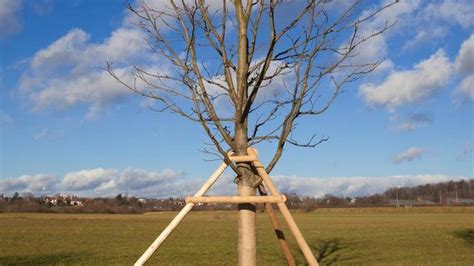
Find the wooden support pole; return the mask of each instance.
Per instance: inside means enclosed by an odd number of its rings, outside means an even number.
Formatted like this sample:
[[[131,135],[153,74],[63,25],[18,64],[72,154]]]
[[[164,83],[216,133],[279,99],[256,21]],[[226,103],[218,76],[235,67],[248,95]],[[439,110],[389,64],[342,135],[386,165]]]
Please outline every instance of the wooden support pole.
[[[187,203],[183,209],[179,213],[161,233],[151,245],[135,263],[134,266],[142,266],[153,254],[159,247],[167,238],[190,211],[194,205],[194,203]],[[224,161],[218,168],[209,178],[195,194],[194,196],[197,197],[204,195],[223,173],[227,167],[227,165]]]
[[[308,265],[315,266],[319,265],[311,250],[294,220],[285,203],[277,203],[277,207],[278,206],[281,213],[285,219],[287,223],[289,228],[293,234],[308,264]]]
[[[298,245],[302,252],[306,260],[309,265],[314,266],[318,265],[318,263],[297,225],[287,207],[285,203],[277,203],[278,208],[285,219],[287,223],[290,230],[294,236],[296,240]],[[265,170],[264,167],[257,158],[253,163],[259,175],[263,180],[263,181],[269,189],[272,195],[279,195],[278,191]],[[247,154],[257,156],[255,151],[251,146],[247,150]]]
[[[296,266],[296,263],[287,242],[283,231],[281,225],[274,212],[272,204],[268,203],[265,203],[266,212],[271,222],[281,248],[284,254],[286,259],[289,266]],[[265,188],[263,184],[261,184],[258,188],[260,195],[264,196],[268,196]]]
[[[285,195],[280,195],[278,196],[211,196],[189,197],[186,198],[186,203],[278,203],[287,201]]]

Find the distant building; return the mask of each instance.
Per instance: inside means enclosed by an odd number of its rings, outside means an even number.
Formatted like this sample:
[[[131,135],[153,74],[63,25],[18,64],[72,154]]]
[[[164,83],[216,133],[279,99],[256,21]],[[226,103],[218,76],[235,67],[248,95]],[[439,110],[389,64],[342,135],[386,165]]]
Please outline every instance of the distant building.
[[[58,203],[58,199],[55,197],[45,197],[44,200],[45,203],[50,204],[54,206],[56,206]]]
[[[52,206],[64,205],[75,206],[83,206],[83,201],[79,200],[77,196],[67,195],[58,195],[60,194],[53,196],[43,196],[42,199],[43,202]]]
[[[71,200],[70,203],[71,206],[83,206],[83,205],[82,201],[78,200]]]

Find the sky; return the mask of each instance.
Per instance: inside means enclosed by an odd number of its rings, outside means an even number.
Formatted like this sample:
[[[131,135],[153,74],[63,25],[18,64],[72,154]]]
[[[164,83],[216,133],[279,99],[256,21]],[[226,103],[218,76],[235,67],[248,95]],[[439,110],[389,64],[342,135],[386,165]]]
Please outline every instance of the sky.
[[[150,197],[182,196],[192,194],[220,163],[201,151],[207,139],[199,126],[173,114],[154,112],[145,107],[144,100],[116,83],[104,69],[110,60],[125,70],[137,62],[160,63],[160,57],[147,51],[140,31],[131,24],[131,15],[122,1],[52,0],[25,1],[17,0],[0,0],[0,193],[29,192],[39,195],[61,193],[89,196],[111,196],[120,193]],[[281,191],[320,197],[328,193],[345,196],[356,196],[382,192],[389,187],[474,178],[474,5],[468,0],[402,0],[368,22],[367,29],[385,22],[398,22],[389,31],[367,43],[359,55],[364,59],[385,59],[378,69],[362,79],[347,85],[344,92],[324,115],[309,119],[299,128],[299,134],[309,135],[315,132],[330,139],[315,148],[288,147],[272,175]],[[231,172],[227,172],[210,193],[235,194],[235,188]],[[262,162],[268,162],[275,148],[270,144],[257,146]],[[328,2],[328,10],[335,12],[347,5],[347,1]],[[388,2],[368,1],[373,8]]]

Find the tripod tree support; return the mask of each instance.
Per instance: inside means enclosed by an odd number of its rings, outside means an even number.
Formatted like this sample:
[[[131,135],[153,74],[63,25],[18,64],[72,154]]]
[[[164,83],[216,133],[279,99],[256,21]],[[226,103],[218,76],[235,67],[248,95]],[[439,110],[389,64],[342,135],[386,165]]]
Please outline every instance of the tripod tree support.
[[[286,197],[279,193],[258,158],[257,152],[253,147],[248,147],[246,156],[228,156],[232,162],[251,162],[258,174],[262,179],[265,186],[260,183],[259,190],[261,196],[203,196],[223,173],[229,164],[224,161],[195,194],[193,197],[186,197],[186,204],[183,208],[143,254],[134,264],[136,266],[142,266],[153,254],[161,245],[191,210],[196,203],[264,203],[268,214],[278,238],[281,247],[289,265],[291,266],[296,265],[295,261],[288,246],[279,222],[274,213],[271,204],[276,203],[288,226],[295,238],[308,264],[312,266],[317,266],[318,263],[302,234],[295,222],[285,203]],[[271,195],[266,194],[265,185],[269,188]]]

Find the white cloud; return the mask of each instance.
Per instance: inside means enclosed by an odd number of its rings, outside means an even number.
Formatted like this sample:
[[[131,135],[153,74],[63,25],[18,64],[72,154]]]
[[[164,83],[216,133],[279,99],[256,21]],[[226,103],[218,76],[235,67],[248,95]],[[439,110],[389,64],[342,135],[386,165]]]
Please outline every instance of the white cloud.
[[[106,105],[120,100],[131,93],[117,83],[107,72],[98,70],[96,73],[92,72],[79,76],[74,79],[69,80],[61,78],[50,80],[48,86],[37,92],[34,92],[29,95],[30,99],[34,101],[35,105],[33,111],[40,111],[50,106],[52,106],[63,109],[69,108],[81,103],[89,106],[86,119],[91,119],[96,117],[103,109]],[[124,68],[115,70],[117,74],[125,79],[131,79],[131,74],[130,69]]]
[[[393,71],[382,83],[378,85],[370,83],[361,85],[359,91],[364,98],[368,105],[372,106],[381,105],[392,111],[401,105],[418,102],[432,95],[446,86],[450,78],[452,71],[452,66],[444,51],[440,49],[428,59],[417,63],[412,70]]]
[[[360,30],[360,36],[366,37],[379,30],[383,29],[385,26],[397,23],[397,25],[393,31],[391,30],[381,35],[373,37],[367,41],[355,51],[357,55],[353,60],[357,63],[362,63],[373,62],[382,59],[386,57],[388,48],[387,39],[391,37],[394,33],[401,28],[398,24],[401,21],[406,21],[410,16],[420,5],[421,1],[419,0],[405,0],[407,1],[402,1],[385,9],[371,20],[363,24]],[[392,0],[385,0],[378,6],[376,8],[387,5],[393,2]],[[368,10],[362,13],[361,18],[366,16],[375,11],[373,8],[372,10]]]
[[[434,40],[443,38],[450,33],[452,27],[458,27],[460,26],[465,29],[473,28],[474,24],[474,8],[471,0],[452,0],[430,1],[425,0],[416,10],[403,20],[399,21],[400,27],[398,27],[398,31],[405,36],[409,36],[402,50],[405,50],[416,47],[424,43],[428,45],[434,41]]]
[[[474,101],[474,33],[469,38],[465,40],[462,44],[459,52],[454,63],[456,72],[462,77],[464,78],[457,87],[453,93],[454,98],[455,97],[456,102]]]
[[[67,173],[61,183],[64,188],[70,190],[75,191],[95,189],[102,184],[108,182],[114,178],[118,174],[118,170],[109,169],[97,168],[95,169],[85,170],[74,172]]]
[[[420,159],[422,155],[422,154],[426,153],[426,150],[422,148],[418,147],[410,147],[405,151],[395,156],[394,155],[393,162],[395,163],[399,163],[412,161],[416,159]]]
[[[421,0],[405,0],[398,3],[394,5],[389,8],[383,10],[379,15],[374,18],[371,23],[371,27],[383,27],[386,23],[391,24],[395,22],[399,23],[398,22],[401,18],[405,18],[407,16],[411,14],[415,11],[421,6],[422,2]],[[393,0],[384,0],[381,2],[381,6],[385,6],[394,2]],[[399,21],[402,22],[404,21]]]
[[[0,179],[0,193],[10,195],[16,192],[30,192],[37,195],[62,193],[83,196],[113,196],[119,193],[127,193],[131,195],[161,198],[192,195],[196,192],[205,180],[187,178],[183,173],[171,170],[157,171],[148,171],[132,168],[121,170],[97,168],[68,173],[62,178],[51,175],[26,175],[15,178]],[[408,175],[369,177],[356,176],[352,177],[331,177],[323,178],[288,176],[276,175],[272,178],[280,190],[285,193],[295,193],[308,196],[321,197],[328,193],[340,196],[358,196],[377,193],[381,193],[389,187],[402,186],[412,186],[429,183],[471,178],[467,177],[424,174],[426,175]],[[236,189],[232,175],[224,174],[208,194],[213,195],[235,195]]]
[[[327,9],[333,12],[341,12],[348,9],[348,8],[354,4],[353,1],[341,0],[325,0],[320,2],[325,5],[325,9]]]
[[[81,194],[110,195],[127,192],[132,194],[164,196],[176,196],[179,192],[181,180],[177,179],[185,177],[183,173],[170,170],[148,172],[140,169],[130,168],[122,170],[97,168],[95,169],[85,170],[67,173],[64,177],[60,185],[60,189],[64,191],[73,191]],[[183,191],[186,191],[186,187],[183,187]]]
[[[406,42],[402,48],[403,51],[413,48],[425,42],[427,42],[436,38],[440,38],[445,36],[449,32],[449,28],[445,26],[439,25],[434,28],[424,28],[418,29],[418,31],[414,37],[412,38],[408,38],[408,41]]]
[[[179,21],[171,15],[174,14],[173,6],[170,3],[170,1],[158,0],[137,0],[132,3],[132,6],[137,10],[141,10],[141,4],[145,4],[149,10],[153,10],[154,14],[158,16],[158,12],[163,12],[168,15],[159,16],[160,18],[156,20],[159,30],[163,33],[167,32],[170,28],[166,25],[175,25],[179,23]],[[204,1],[204,5],[208,8],[208,11],[211,16],[221,11],[223,7],[223,3],[222,0],[217,1],[213,0]],[[124,19],[123,25],[126,26],[139,23],[139,18],[134,14],[129,11]],[[231,0],[227,0],[226,7],[228,12],[234,12],[234,6]],[[184,3],[189,7],[195,7],[195,1],[189,0],[185,0]],[[175,5],[179,8],[183,8],[183,4],[182,1],[175,1]],[[228,27],[231,25],[230,23],[226,26]]]
[[[456,71],[460,74],[473,74],[474,72],[474,35],[473,33],[470,37],[463,42],[460,49],[455,62],[455,67]]]
[[[84,196],[111,196],[120,193],[128,193],[132,195],[136,195],[156,197],[163,197],[187,195],[195,192],[199,187],[201,180],[187,179],[184,173],[171,170],[157,171],[145,171],[140,169],[128,168],[122,170],[112,169],[97,168],[93,169],[88,169],[75,172],[70,172],[61,177],[50,175],[41,174],[35,175],[25,175],[15,178],[8,178],[0,179],[0,193],[12,194],[15,192],[30,192],[38,195],[43,194],[69,193]]]
[[[453,27],[461,27],[468,30],[474,26],[474,6],[470,0],[447,0],[435,1],[405,0],[388,9],[368,24],[364,31],[383,26],[385,21],[392,22],[397,21],[395,28],[387,33],[370,41],[362,48],[359,56],[363,62],[387,56],[388,40],[395,38],[406,39],[401,51],[416,47],[421,44],[445,37]],[[418,71],[394,71],[392,66],[385,67],[383,71],[377,71],[377,73],[382,72],[392,71],[384,83],[378,86],[374,84],[365,84],[360,87],[360,91],[370,106],[381,105],[393,112],[399,105],[415,103],[426,98],[447,85],[451,71],[447,57],[443,55],[446,61],[446,66],[442,66],[438,71],[433,67],[422,72]],[[458,57],[464,60],[457,60],[455,67],[460,74],[459,69],[463,69],[464,76],[474,65],[474,60],[468,59],[474,55],[470,44],[466,41]],[[465,80],[458,88],[454,94],[456,101],[470,99],[472,85],[468,85],[469,80]],[[428,80],[420,79],[420,82],[415,82],[415,74],[424,74],[430,75]],[[415,128],[412,124],[407,123],[401,127],[408,130]],[[403,82],[403,78],[410,78],[408,82]],[[416,85],[410,86],[405,86],[410,83]],[[474,73],[471,69],[470,73]],[[377,91],[374,89],[382,89]]]
[[[65,109],[81,104],[88,107],[86,118],[94,118],[107,105],[121,100],[131,94],[124,87],[116,82],[106,71],[102,70],[108,60],[113,62],[118,75],[128,81],[132,78],[131,65],[136,62],[150,63],[154,57],[148,52],[146,44],[143,40],[144,36],[140,31],[126,28],[120,28],[112,32],[110,36],[100,43],[94,43],[90,41],[90,34],[80,29],[72,29],[68,33],[52,43],[46,48],[39,50],[32,58],[27,69],[21,77],[19,85],[20,94],[30,100],[34,111],[41,111],[49,107]]]
[[[53,42],[47,47],[36,52],[31,61],[31,68],[37,71],[43,71],[47,73],[52,73],[59,70],[61,66],[67,62],[68,64],[75,65],[79,63],[83,54],[78,52],[86,48],[86,42],[90,39],[90,35],[80,29],[74,28],[65,35]]]
[[[56,186],[58,182],[58,178],[52,175],[38,174],[36,175],[23,175],[17,178],[0,179],[0,193],[8,193],[12,194],[15,192],[29,192],[38,194],[47,193],[56,193]]]
[[[438,16],[442,18],[446,22],[453,24],[456,23],[460,25],[464,28],[469,28],[474,26],[474,6],[471,0],[445,0],[438,3],[432,3],[428,5],[427,10],[430,10],[434,16]]]
[[[407,29],[407,23],[413,20],[415,12],[422,6],[422,0],[404,0],[384,9],[374,17],[368,21],[363,23],[358,30],[359,39],[363,38],[367,38],[376,32],[383,29],[388,26],[395,26],[381,34],[370,38],[354,50],[354,57],[350,58],[346,63],[356,65],[361,64],[374,63],[378,61],[383,60],[379,66],[365,79],[374,79],[378,77],[386,75],[387,72],[393,71],[394,65],[393,61],[389,59],[390,55],[388,51],[391,49],[389,43],[392,38],[399,38],[400,33]],[[364,10],[358,18],[363,18],[382,7],[393,3],[395,1],[389,0],[383,0],[377,5],[372,4],[372,8]],[[337,1],[331,5],[336,6],[342,5]],[[354,2],[349,1],[344,1],[346,6]],[[410,25],[411,29],[414,26]]]
[[[474,101],[474,74],[472,74],[464,78],[462,82],[458,85],[453,94],[455,96],[456,100],[460,102],[469,101]]]
[[[18,17],[18,14],[22,7],[22,0],[0,0],[0,37],[4,37],[20,31],[22,27]]]
[[[98,190],[108,190],[112,189],[117,191],[124,190],[141,190],[157,184],[161,184],[174,181],[177,176],[181,176],[183,173],[177,173],[172,170],[165,170],[161,172],[147,172],[143,170],[129,168],[122,171],[113,179],[99,187]]]
[[[67,173],[61,183],[62,190],[85,191],[92,190],[96,193],[103,193],[107,194],[124,191],[134,191],[146,189],[150,187],[169,182],[176,181],[176,176],[181,176],[184,174],[169,170],[165,170],[161,172],[147,172],[140,169],[128,168],[121,171],[114,169],[109,169],[97,168],[95,169],[85,170]]]

